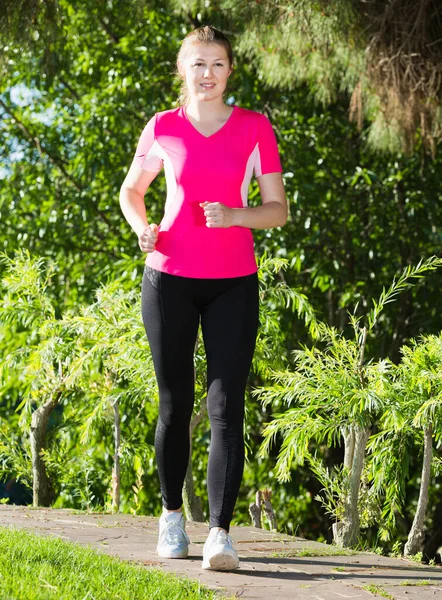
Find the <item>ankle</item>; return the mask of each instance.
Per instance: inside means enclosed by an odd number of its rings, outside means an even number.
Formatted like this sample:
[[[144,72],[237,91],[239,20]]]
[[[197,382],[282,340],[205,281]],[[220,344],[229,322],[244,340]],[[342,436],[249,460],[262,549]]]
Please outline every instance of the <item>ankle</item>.
[[[178,509],[173,510],[169,510],[164,507],[163,508],[163,514],[167,514],[165,515],[176,513],[182,513],[182,507]]]
[[[226,534],[228,534],[227,530],[223,528],[219,527],[211,527],[209,531],[209,534],[215,534],[219,532],[223,532]]]

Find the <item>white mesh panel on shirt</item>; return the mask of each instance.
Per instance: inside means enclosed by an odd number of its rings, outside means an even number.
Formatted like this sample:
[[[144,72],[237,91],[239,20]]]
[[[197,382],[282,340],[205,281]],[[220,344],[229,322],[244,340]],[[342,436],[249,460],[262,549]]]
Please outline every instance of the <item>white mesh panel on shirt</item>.
[[[142,169],[147,171],[154,172],[158,173],[162,169],[163,165],[162,156],[161,157],[162,150],[156,139],[152,145],[148,152],[145,156],[141,166]]]
[[[158,154],[164,164],[165,173],[166,181],[167,195],[165,207],[165,211],[169,210],[176,196],[177,188],[177,184],[172,162],[167,154],[157,141],[154,142],[157,144]]]
[[[253,173],[257,176],[261,175],[261,161],[260,159],[258,143],[257,143],[254,149],[251,153],[247,161],[246,167],[243,180],[241,186],[241,193],[242,203],[245,208],[248,204],[248,192]]]

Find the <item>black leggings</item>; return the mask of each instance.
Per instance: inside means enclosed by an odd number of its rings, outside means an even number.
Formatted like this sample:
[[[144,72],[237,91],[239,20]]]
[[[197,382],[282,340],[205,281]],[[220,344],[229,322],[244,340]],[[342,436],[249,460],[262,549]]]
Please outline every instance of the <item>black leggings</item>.
[[[182,489],[189,458],[189,426],[194,403],[194,352],[200,318],[207,361],[207,402],[211,433],[207,479],[210,513],[210,527],[221,527],[228,531],[240,485],[244,466],[244,442],[243,438],[244,394],[254,350],[258,323],[258,283],[256,273],[242,277],[217,279],[201,279],[181,277],[160,272],[145,266],[142,285],[142,316],[151,350],[159,388],[160,405],[155,437],[155,448],[164,508],[174,511],[182,506]]]

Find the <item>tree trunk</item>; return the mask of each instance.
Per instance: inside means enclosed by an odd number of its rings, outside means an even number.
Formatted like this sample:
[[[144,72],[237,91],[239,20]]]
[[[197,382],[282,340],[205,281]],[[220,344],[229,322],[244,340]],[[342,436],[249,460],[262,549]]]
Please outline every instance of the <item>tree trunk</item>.
[[[430,425],[424,432],[424,452],[421,481],[418,503],[416,512],[404,551],[404,556],[412,556],[419,552],[421,549],[424,538],[424,524],[426,511],[428,503],[428,490],[431,476],[432,448],[432,426]]]
[[[47,474],[44,459],[41,452],[46,448],[46,433],[49,416],[57,403],[54,399],[50,399],[34,411],[31,418],[30,437],[33,477],[33,507],[44,506],[50,506],[54,498],[54,492],[52,484]]]
[[[257,528],[262,528],[261,515],[262,517],[261,507],[262,503],[261,496],[261,491],[257,490],[255,497],[255,502],[252,502],[249,506],[249,512],[252,521],[252,525]]]
[[[201,403],[200,411],[194,415],[190,424],[189,432],[190,444],[189,460],[183,487],[183,500],[184,508],[187,520],[197,522],[204,522],[205,521],[203,513],[202,504],[200,497],[196,495],[194,487],[192,463],[192,450],[193,432],[206,414],[206,398],[204,398]]]
[[[276,516],[274,512],[273,508],[271,504],[271,495],[272,493],[270,489],[266,488],[267,489],[262,490],[262,506],[267,518],[269,523],[269,527],[271,531],[277,531],[277,525]]]
[[[344,439],[344,446],[345,450],[344,459],[344,467],[351,471],[352,466],[354,457],[355,443],[355,431],[353,426],[348,428],[344,428],[342,432]]]
[[[119,451],[120,453],[121,433],[120,422],[119,405],[118,400],[115,400],[112,405],[114,416],[114,463],[112,473],[112,512],[119,512],[120,506],[120,486],[121,482],[120,463],[120,458]]]
[[[334,540],[337,545],[347,547],[352,547],[357,543],[359,535],[359,517],[358,504],[360,485],[365,458],[365,451],[370,432],[368,428],[363,428],[359,426],[353,427],[354,439],[350,434],[347,438],[350,444],[354,444],[353,458],[349,474],[348,489],[348,493],[345,499],[344,512],[344,516],[342,521],[333,524],[333,530]],[[346,456],[349,461],[350,452],[346,449]]]

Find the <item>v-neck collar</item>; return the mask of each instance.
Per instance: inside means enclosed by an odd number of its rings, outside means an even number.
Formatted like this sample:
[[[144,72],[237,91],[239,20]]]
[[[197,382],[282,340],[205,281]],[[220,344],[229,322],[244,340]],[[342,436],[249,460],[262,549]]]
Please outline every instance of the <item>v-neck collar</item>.
[[[187,122],[190,126],[198,135],[207,140],[212,138],[218,134],[225,129],[230,122],[231,122],[233,117],[237,110],[237,106],[235,104],[231,113],[229,117],[223,125],[216,131],[212,135],[207,136],[200,132],[193,124],[189,118],[187,114],[186,108],[184,105],[182,108],[184,117]]]

